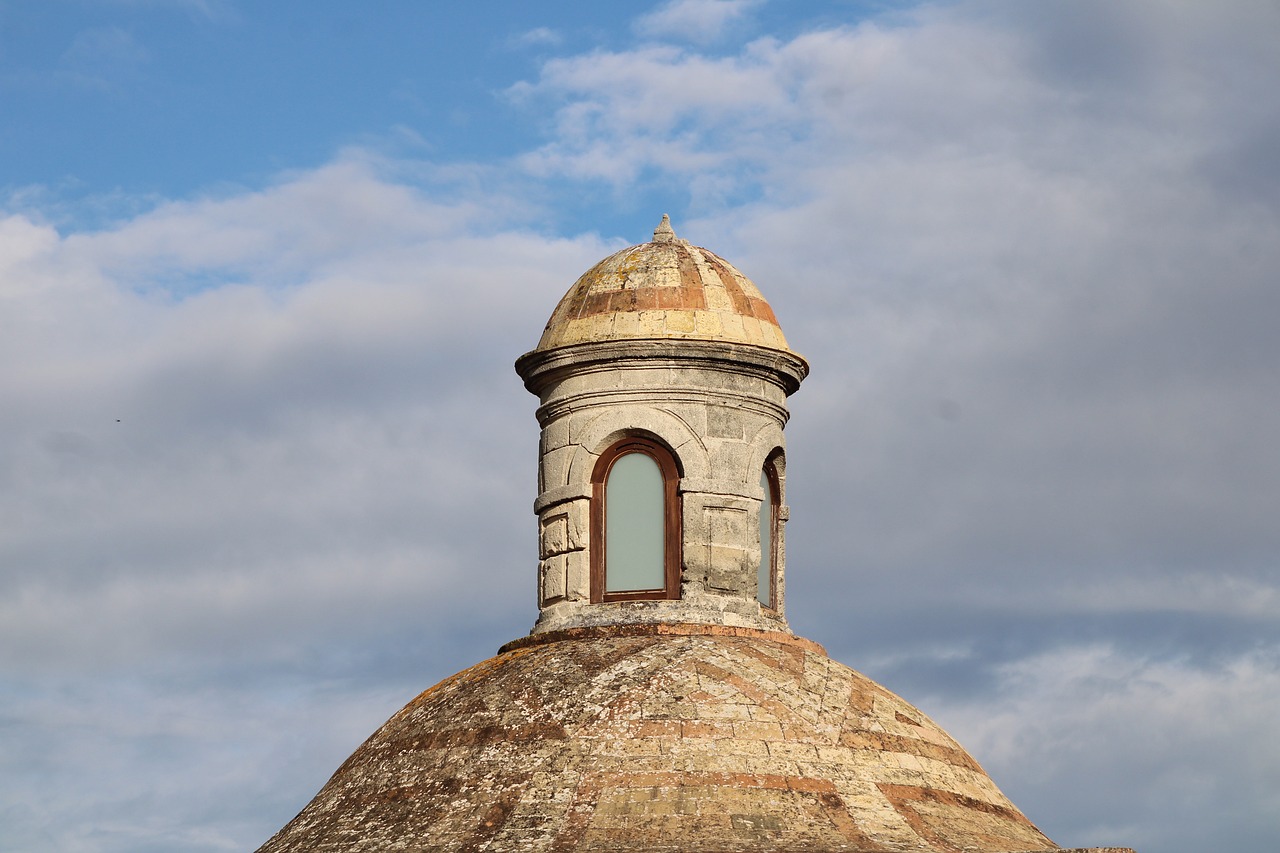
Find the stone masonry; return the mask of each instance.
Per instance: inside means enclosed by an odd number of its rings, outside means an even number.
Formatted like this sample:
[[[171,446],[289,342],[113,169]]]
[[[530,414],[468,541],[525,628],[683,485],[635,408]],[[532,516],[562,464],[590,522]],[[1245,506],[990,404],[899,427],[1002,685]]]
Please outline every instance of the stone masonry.
[[[773,459],[785,498],[785,462],[783,430],[787,417],[785,394],[797,387],[807,368],[796,355],[730,342],[625,340],[565,347],[524,357],[519,366],[528,384],[543,400],[537,414],[542,425],[538,498],[535,505],[540,531],[539,601],[541,613],[536,632],[595,624],[672,621],[733,625],[785,631],[785,502],[781,511],[778,532],[777,607],[763,609],[756,600],[756,572],[761,556],[754,524],[763,495],[758,474],[767,459]],[[656,438],[671,449],[681,467],[682,561],[681,599],[674,601],[624,602],[605,607],[591,604],[589,585],[591,471],[601,452],[622,436],[638,433]]]
[[[829,851],[963,853],[967,851],[1037,851],[1058,849],[1004,797],[973,758],[923,713],[869,679],[827,657],[819,645],[787,634],[702,625],[635,625],[541,633],[509,644],[495,657],[440,683],[413,700],[355,752],[305,810],[259,852],[423,850],[556,851]]]
[[[541,402],[537,415],[542,428],[539,464],[539,616],[535,633],[589,625],[671,622],[703,623],[788,631],[785,615],[785,458],[783,431],[788,415],[785,400],[808,374],[808,363],[789,349],[773,312],[754,283],[721,257],[677,238],[665,215],[651,242],[616,252],[582,275],[556,307],[535,350],[518,359],[516,369]],[[668,447],[680,467],[681,579],[679,600],[619,602],[603,607],[591,603],[589,570],[591,473],[599,455],[619,438],[641,434]],[[755,523],[763,496],[759,472],[770,459],[778,475],[780,509],[777,529],[774,608],[762,607],[756,599],[757,570],[761,557]]]
[[[382,853],[392,851],[683,853],[1063,853],[1004,796],[971,755],[919,710],[859,673],[830,659],[819,645],[793,635],[785,618],[786,401],[809,372],[807,363],[789,348],[772,310],[754,284],[721,257],[677,239],[665,215],[651,242],[618,251],[582,275],[557,306],[536,348],[515,364],[527,388],[539,397],[537,621],[531,634],[417,696],[359,747],[307,806],[258,853]],[[662,520],[647,528],[663,551],[664,586],[649,589],[650,576],[615,593],[605,581],[605,531],[631,531],[656,504],[613,503],[612,463],[632,451],[660,459]],[[756,588],[772,565],[771,596]],[[647,550],[622,550],[618,565]],[[1090,853],[1133,853],[1124,848],[1094,848]]]

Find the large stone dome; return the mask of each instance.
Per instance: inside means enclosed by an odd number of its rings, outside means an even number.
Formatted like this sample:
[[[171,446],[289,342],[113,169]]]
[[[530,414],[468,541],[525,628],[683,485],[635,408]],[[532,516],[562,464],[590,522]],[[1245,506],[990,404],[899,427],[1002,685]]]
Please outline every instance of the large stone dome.
[[[306,809],[261,848],[260,853],[416,850],[563,851],[912,851],[936,853],[1057,850],[1000,791],[966,751],[920,711],[876,683],[829,658],[818,644],[786,634],[720,627],[669,624],[572,630],[528,637],[420,694],[370,737],[339,769]]]
[[[538,619],[531,634],[414,698],[355,751],[303,811],[262,847],[260,853],[380,853],[392,851],[680,853],[1007,853],[1058,850],[1000,791],[970,755],[920,711],[876,683],[829,658],[819,645],[793,635],[786,619],[787,400],[807,374],[808,365],[788,347],[767,303],[748,279],[716,255],[677,240],[665,216],[652,241],[609,256],[578,280],[556,309],[537,349],[520,357],[515,369],[540,401],[535,561]]]
[[[677,238],[665,214],[651,242],[632,246],[608,256],[582,275],[557,305],[535,350],[540,351],[583,342],[643,339],[696,339],[748,344],[790,351],[773,311],[754,283],[727,261],[710,251]]]

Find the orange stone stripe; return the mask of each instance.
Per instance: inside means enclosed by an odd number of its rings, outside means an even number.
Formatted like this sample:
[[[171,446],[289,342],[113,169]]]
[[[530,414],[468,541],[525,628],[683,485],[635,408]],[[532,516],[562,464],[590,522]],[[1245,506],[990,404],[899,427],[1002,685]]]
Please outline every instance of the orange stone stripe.
[[[765,300],[754,297],[747,297],[750,306],[751,314],[758,319],[768,322],[775,326],[781,328],[771,307]]]
[[[883,732],[859,731],[846,731],[842,732],[839,741],[839,745],[853,749],[871,749],[879,752],[898,753],[932,759],[981,773],[982,769],[974,759],[962,750],[915,738]]]
[[[575,293],[571,300],[570,319],[579,319],[607,313],[653,310],[706,310],[705,295],[701,288],[681,286],[677,287],[644,287],[592,292],[580,296]]]
[[[721,281],[730,299],[736,313],[743,316],[753,316],[749,299],[737,279],[719,258],[707,251],[704,255],[705,262],[714,270]]]
[[[917,834],[941,850],[951,853],[965,853],[960,849],[950,844],[933,829],[923,815],[916,810],[913,804],[927,801],[944,805],[972,810],[988,814],[997,815],[1013,824],[1023,827],[1044,839],[1047,850],[1052,849],[1052,843],[1018,810],[943,790],[881,783],[876,785],[894,808]]]
[[[769,668],[786,675],[798,684],[803,680],[804,660],[804,650],[792,645],[778,647],[779,652],[787,659],[785,662],[756,647],[747,646],[742,648],[743,653],[759,661]]]
[[[774,698],[767,692],[738,675],[704,661],[698,661],[693,664],[699,674],[710,676],[725,684],[731,685],[762,708],[780,719],[794,720],[796,715],[786,704]],[[777,739],[782,739],[781,730],[779,730]]]
[[[686,287],[695,288],[701,291],[702,287],[701,277],[689,248],[683,245],[676,244],[676,260],[682,286]]]

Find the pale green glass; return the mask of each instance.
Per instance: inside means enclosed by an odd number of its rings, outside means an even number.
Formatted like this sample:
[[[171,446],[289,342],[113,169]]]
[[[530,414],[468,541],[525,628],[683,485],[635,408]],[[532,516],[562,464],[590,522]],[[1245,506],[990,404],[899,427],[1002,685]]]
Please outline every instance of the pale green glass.
[[[773,607],[771,578],[773,571],[772,522],[776,500],[767,471],[762,471],[761,485],[765,496],[760,505],[759,520],[759,535],[761,556],[758,571],[758,585],[757,596],[759,601],[767,607]]]
[[[624,592],[662,589],[665,585],[664,546],[664,492],[662,475],[657,462],[647,454],[635,452],[620,456],[611,467],[606,484],[605,504],[606,518],[605,588],[607,592]]]

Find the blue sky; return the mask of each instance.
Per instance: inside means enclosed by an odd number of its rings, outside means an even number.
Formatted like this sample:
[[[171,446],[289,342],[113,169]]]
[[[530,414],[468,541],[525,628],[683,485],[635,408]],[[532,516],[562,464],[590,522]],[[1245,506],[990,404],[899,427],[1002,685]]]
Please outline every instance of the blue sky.
[[[554,57],[672,41],[660,22],[647,26],[634,3],[499,3],[485,6],[386,1],[366,10],[337,2],[240,4],[218,0],[60,0],[49,3],[8,3],[1,7],[5,51],[0,56],[0,85],[10,119],[0,140],[0,154],[10,165],[4,181],[11,188],[37,187],[67,202],[115,194],[134,204],[138,198],[170,198],[269,181],[283,171],[320,166],[345,147],[356,146],[435,163],[488,163],[518,156],[547,139],[550,98],[520,97],[512,90]],[[744,38],[784,38],[821,23],[847,24],[893,7],[888,3],[805,2],[792,4],[730,3],[672,25],[686,30],[673,39],[708,56],[732,56]],[[611,194],[609,203],[581,212],[572,204],[557,206],[572,229],[609,227],[621,200]],[[666,191],[650,199],[628,191],[624,205],[633,216],[662,198],[681,193],[669,179]]]
[[[647,4],[365,4],[167,0],[0,2],[0,852],[252,850],[298,811],[357,744],[416,693],[527,631],[534,621],[536,405],[510,369],[577,275],[614,249],[646,239],[665,211],[681,235],[730,259],[759,285],[814,372],[791,401],[788,453],[788,615],[794,628],[920,707],[961,740],[1031,819],[1061,845],[1128,844],[1148,853],[1267,849],[1280,834],[1280,458],[1276,454],[1280,242],[1280,11],[1263,0],[881,3],[684,0]]]

